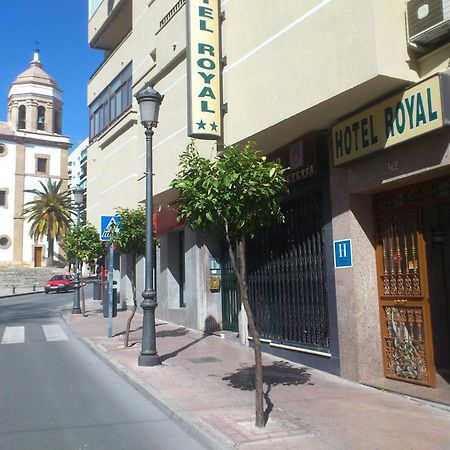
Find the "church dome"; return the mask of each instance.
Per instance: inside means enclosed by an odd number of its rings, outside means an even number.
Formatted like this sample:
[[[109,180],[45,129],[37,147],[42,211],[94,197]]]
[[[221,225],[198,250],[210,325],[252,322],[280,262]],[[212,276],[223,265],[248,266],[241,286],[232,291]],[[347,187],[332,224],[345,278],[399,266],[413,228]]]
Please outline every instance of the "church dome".
[[[13,83],[11,85],[10,96],[13,92],[15,86],[22,85],[37,85],[49,87],[55,90],[59,93],[61,93],[61,91],[57,84],[55,80],[46,73],[42,68],[42,63],[39,59],[39,53],[35,51],[34,57],[30,64],[29,68],[17,76]]]
[[[39,58],[39,53],[37,50],[27,70],[18,75],[10,87],[8,97],[8,122],[14,129],[42,133],[61,134],[62,114],[62,92],[55,80],[46,73],[42,68],[42,63]]]

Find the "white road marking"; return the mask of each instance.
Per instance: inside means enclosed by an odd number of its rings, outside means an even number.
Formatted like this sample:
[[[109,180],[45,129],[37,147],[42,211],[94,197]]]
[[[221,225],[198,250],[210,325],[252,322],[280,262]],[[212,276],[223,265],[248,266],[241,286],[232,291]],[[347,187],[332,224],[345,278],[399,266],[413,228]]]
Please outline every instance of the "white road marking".
[[[42,325],[43,330],[47,341],[63,341],[68,340],[68,336],[66,334],[62,329],[60,325],[54,324],[56,325]]]
[[[6,327],[1,344],[6,344],[23,343],[25,339],[25,331],[24,326],[21,326],[17,327]]]

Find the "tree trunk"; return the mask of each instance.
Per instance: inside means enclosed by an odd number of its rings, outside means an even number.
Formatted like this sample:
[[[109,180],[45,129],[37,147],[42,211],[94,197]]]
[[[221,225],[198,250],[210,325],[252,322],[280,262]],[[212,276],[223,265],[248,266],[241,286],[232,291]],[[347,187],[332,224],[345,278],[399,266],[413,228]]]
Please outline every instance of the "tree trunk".
[[[132,281],[133,303],[133,308],[129,317],[127,321],[127,325],[125,335],[124,342],[124,346],[128,348],[129,342],[129,336],[131,327],[132,319],[133,319],[137,309],[136,286],[136,255],[133,255],[132,272]]]
[[[54,259],[53,261],[54,253],[54,239],[51,238],[50,235],[47,235],[48,245],[48,253],[47,264],[46,262],[47,267],[53,267],[54,265]]]
[[[225,227],[225,232],[230,260],[237,279],[242,302],[247,315],[250,332],[254,345],[255,367],[255,409],[256,413],[255,422],[256,427],[262,428],[265,426],[264,413],[263,383],[262,364],[262,357],[261,352],[260,337],[255,324],[252,311],[248,299],[248,292],[246,282],[245,240],[241,239],[237,239],[237,245],[238,263],[237,263],[228,232],[228,227],[226,222]]]

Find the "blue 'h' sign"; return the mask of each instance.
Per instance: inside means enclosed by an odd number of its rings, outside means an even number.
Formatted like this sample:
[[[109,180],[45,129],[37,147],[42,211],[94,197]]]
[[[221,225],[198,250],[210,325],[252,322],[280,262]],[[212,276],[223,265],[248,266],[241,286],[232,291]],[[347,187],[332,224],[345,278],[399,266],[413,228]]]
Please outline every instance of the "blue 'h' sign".
[[[334,241],[334,250],[335,268],[343,268],[352,267],[352,252],[351,239]]]

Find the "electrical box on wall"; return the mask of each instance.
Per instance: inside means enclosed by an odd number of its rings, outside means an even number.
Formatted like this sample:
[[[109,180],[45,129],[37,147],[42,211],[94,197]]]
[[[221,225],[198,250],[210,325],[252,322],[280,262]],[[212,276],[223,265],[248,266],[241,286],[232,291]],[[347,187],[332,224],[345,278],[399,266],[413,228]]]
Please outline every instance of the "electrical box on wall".
[[[407,3],[407,18],[408,40],[410,44],[428,47],[433,47],[448,42],[450,38],[450,0],[409,0]]]

